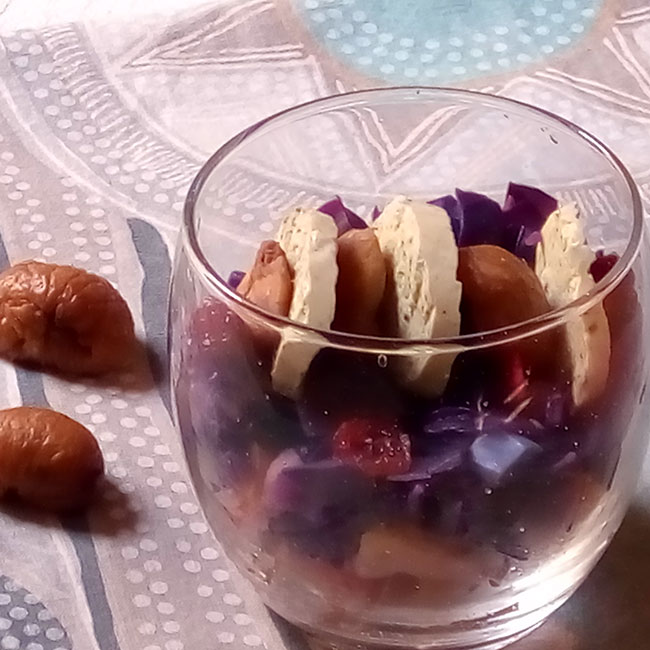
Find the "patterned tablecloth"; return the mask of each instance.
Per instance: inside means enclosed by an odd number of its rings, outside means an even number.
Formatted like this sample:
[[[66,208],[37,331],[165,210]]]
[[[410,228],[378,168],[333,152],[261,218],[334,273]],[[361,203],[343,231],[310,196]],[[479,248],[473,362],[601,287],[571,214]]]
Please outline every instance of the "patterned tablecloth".
[[[149,342],[150,356],[117,386],[71,383],[4,364],[0,366],[0,407],[28,404],[49,405],[78,419],[94,432],[101,444],[111,482],[88,517],[60,520],[17,511],[0,513],[0,648],[8,650],[208,650],[219,647],[305,648],[303,635],[270,616],[224,556],[198,506],[169,413],[169,396],[160,371],[165,362],[165,302],[173,249],[186,188],[204,159],[231,135],[268,113],[321,96],[358,88],[400,83],[449,84],[485,89],[545,107],[583,125],[610,145],[633,171],[646,201],[650,201],[650,5],[636,0],[219,0],[203,5],[190,0],[1,0],[0,5],[0,212],[2,265],[28,257],[83,266],[112,280],[131,304],[139,332]],[[649,464],[635,504],[604,559],[576,596],[536,633],[516,646],[520,649],[650,649],[650,468]],[[414,139],[389,143],[396,156],[407,152]]]

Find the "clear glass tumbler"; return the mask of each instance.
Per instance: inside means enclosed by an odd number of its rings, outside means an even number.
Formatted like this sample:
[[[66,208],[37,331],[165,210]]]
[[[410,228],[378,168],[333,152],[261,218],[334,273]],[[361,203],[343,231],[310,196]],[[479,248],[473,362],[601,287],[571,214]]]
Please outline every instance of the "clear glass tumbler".
[[[552,115],[514,101],[467,91],[429,88],[393,88],[340,95],[296,107],[256,124],[223,146],[203,167],[190,189],[175,263],[170,312],[170,361],[177,420],[195,486],[208,519],[226,551],[272,610],[330,643],[429,648],[499,648],[532,630],[569,597],[596,563],[616,531],[633,495],[647,444],[646,346],[647,260],[640,197],[628,172],[608,149],[579,128]],[[509,181],[535,186],[579,205],[590,247],[618,255],[618,260],[592,290],[567,306],[509,328],[439,340],[398,340],[315,330],[268,313],[243,299],[226,282],[231,270],[249,268],[260,242],[273,236],[279,218],[292,206],[314,207],[338,194],[364,217],[398,194],[426,200],[460,187],[499,198]],[[559,361],[566,329],[604,308],[611,336],[611,356],[606,388],[598,401],[578,410],[566,406],[567,376],[526,387],[518,399],[511,351],[525,347],[547,363]],[[331,456],[332,435],[349,422],[384,431],[395,423],[410,434],[419,465],[394,478],[377,478]],[[395,382],[393,370],[411,359],[439,355],[456,355],[445,404],[412,397]],[[272,351],[282,336],[317,351],[295,400],[274,393],[269,379]],[[468,453],[510,457],[512,439],[536,450],[522,471],[495,471],[494,480],[468,469]]]

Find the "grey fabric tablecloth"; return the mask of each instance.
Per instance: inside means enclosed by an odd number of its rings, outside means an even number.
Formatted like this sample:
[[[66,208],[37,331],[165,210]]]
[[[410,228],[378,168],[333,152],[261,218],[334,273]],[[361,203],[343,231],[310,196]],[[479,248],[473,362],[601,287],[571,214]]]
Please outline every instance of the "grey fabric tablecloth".
[[[102,445],[110,482],[89,516],[63,520],[16,511],[0,513],[0,647],[9,650],[182,650],[224,647],[304,647],[303,634],[273,619],[225,557],[198,505],[170,417],[169,393],[159,378],[165,363],[165,304],[175,237],[187,186],[205,158],[234,133],[267,114],[313,98],[352,89],[398,83],[444,84],[484,89],[544,107],[581,124],[610,145],[633,171],[646,201],[650,198],[650,5],[638,0],[619,2],[600,0],[391,0],[231,0],[200,4],[190,0],[59,0],[5,0],[0,5],[0,210],[2,265],[29,257],[83,266],[112,280],[131,305],[140,335],[148,340],[150,356],[116,387],[73,383],[0,364],[0,407],[37,403],[61,410],[91,428]],[[597,650],[650,648],[650,468],[648,464],[635,504],[607,554],[579,593],[537,632],[517,645],[518,649]],[[409,150],[409,137],[392,145],[397,153]]]

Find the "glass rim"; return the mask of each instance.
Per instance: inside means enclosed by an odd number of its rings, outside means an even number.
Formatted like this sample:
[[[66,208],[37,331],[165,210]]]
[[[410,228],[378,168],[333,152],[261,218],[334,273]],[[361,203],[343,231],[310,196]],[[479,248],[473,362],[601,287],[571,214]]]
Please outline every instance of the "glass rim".
[[[203,165],[191,183],[185,200],[180,244],[185,248],[192,265],[208,285],[229,302],[275,329],[289,329],[307,336],[325,338],[330,345],[344,349],[382,351],[388,352],[435,347],[454,348],[465,350],[509,343],[536,335],[565,323],[571,315],[582,314],[603,300],[625,277],[638,253],[643,235],[644,227],[642,202],[635,182],[627,168],[610,148],[588,132],[572,122],[544,109],[513,99],[475,90],[430,86],[392,86],[353,91],[315,99],[283,110],[266,117],[243,130],[223,144]],[[253,135],[262,135],[265,130],[300,117],[307,117],[316,110],[343,106],[347,103],[373,99],[382,94],[391,94],[427,98],[441,95],[468,105],[477,102],[487,106],[512,110],[545,119],[565,128],[606,159],[622,176],[629,192],[632,205],[632,229],[623,253],[609,272],[588,292],[568,304],[532,318],[501,328],[454,336],[411,339],[363,335],[313,327],[264,310],[237,293],[214,268],[205,255],[199,242],[195,218],[195,206],[203,188],[211,173]]]

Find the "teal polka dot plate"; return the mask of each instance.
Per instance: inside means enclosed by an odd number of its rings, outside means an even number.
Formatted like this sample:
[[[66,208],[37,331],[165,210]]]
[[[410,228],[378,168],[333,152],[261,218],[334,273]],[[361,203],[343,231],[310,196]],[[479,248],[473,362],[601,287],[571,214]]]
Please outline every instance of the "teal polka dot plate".
[[[429,84],[451,83],[520,68],[571,47],[591,28],[605,0],[293,0],[312,33],[338,58],[363,74],[396,83]]]

